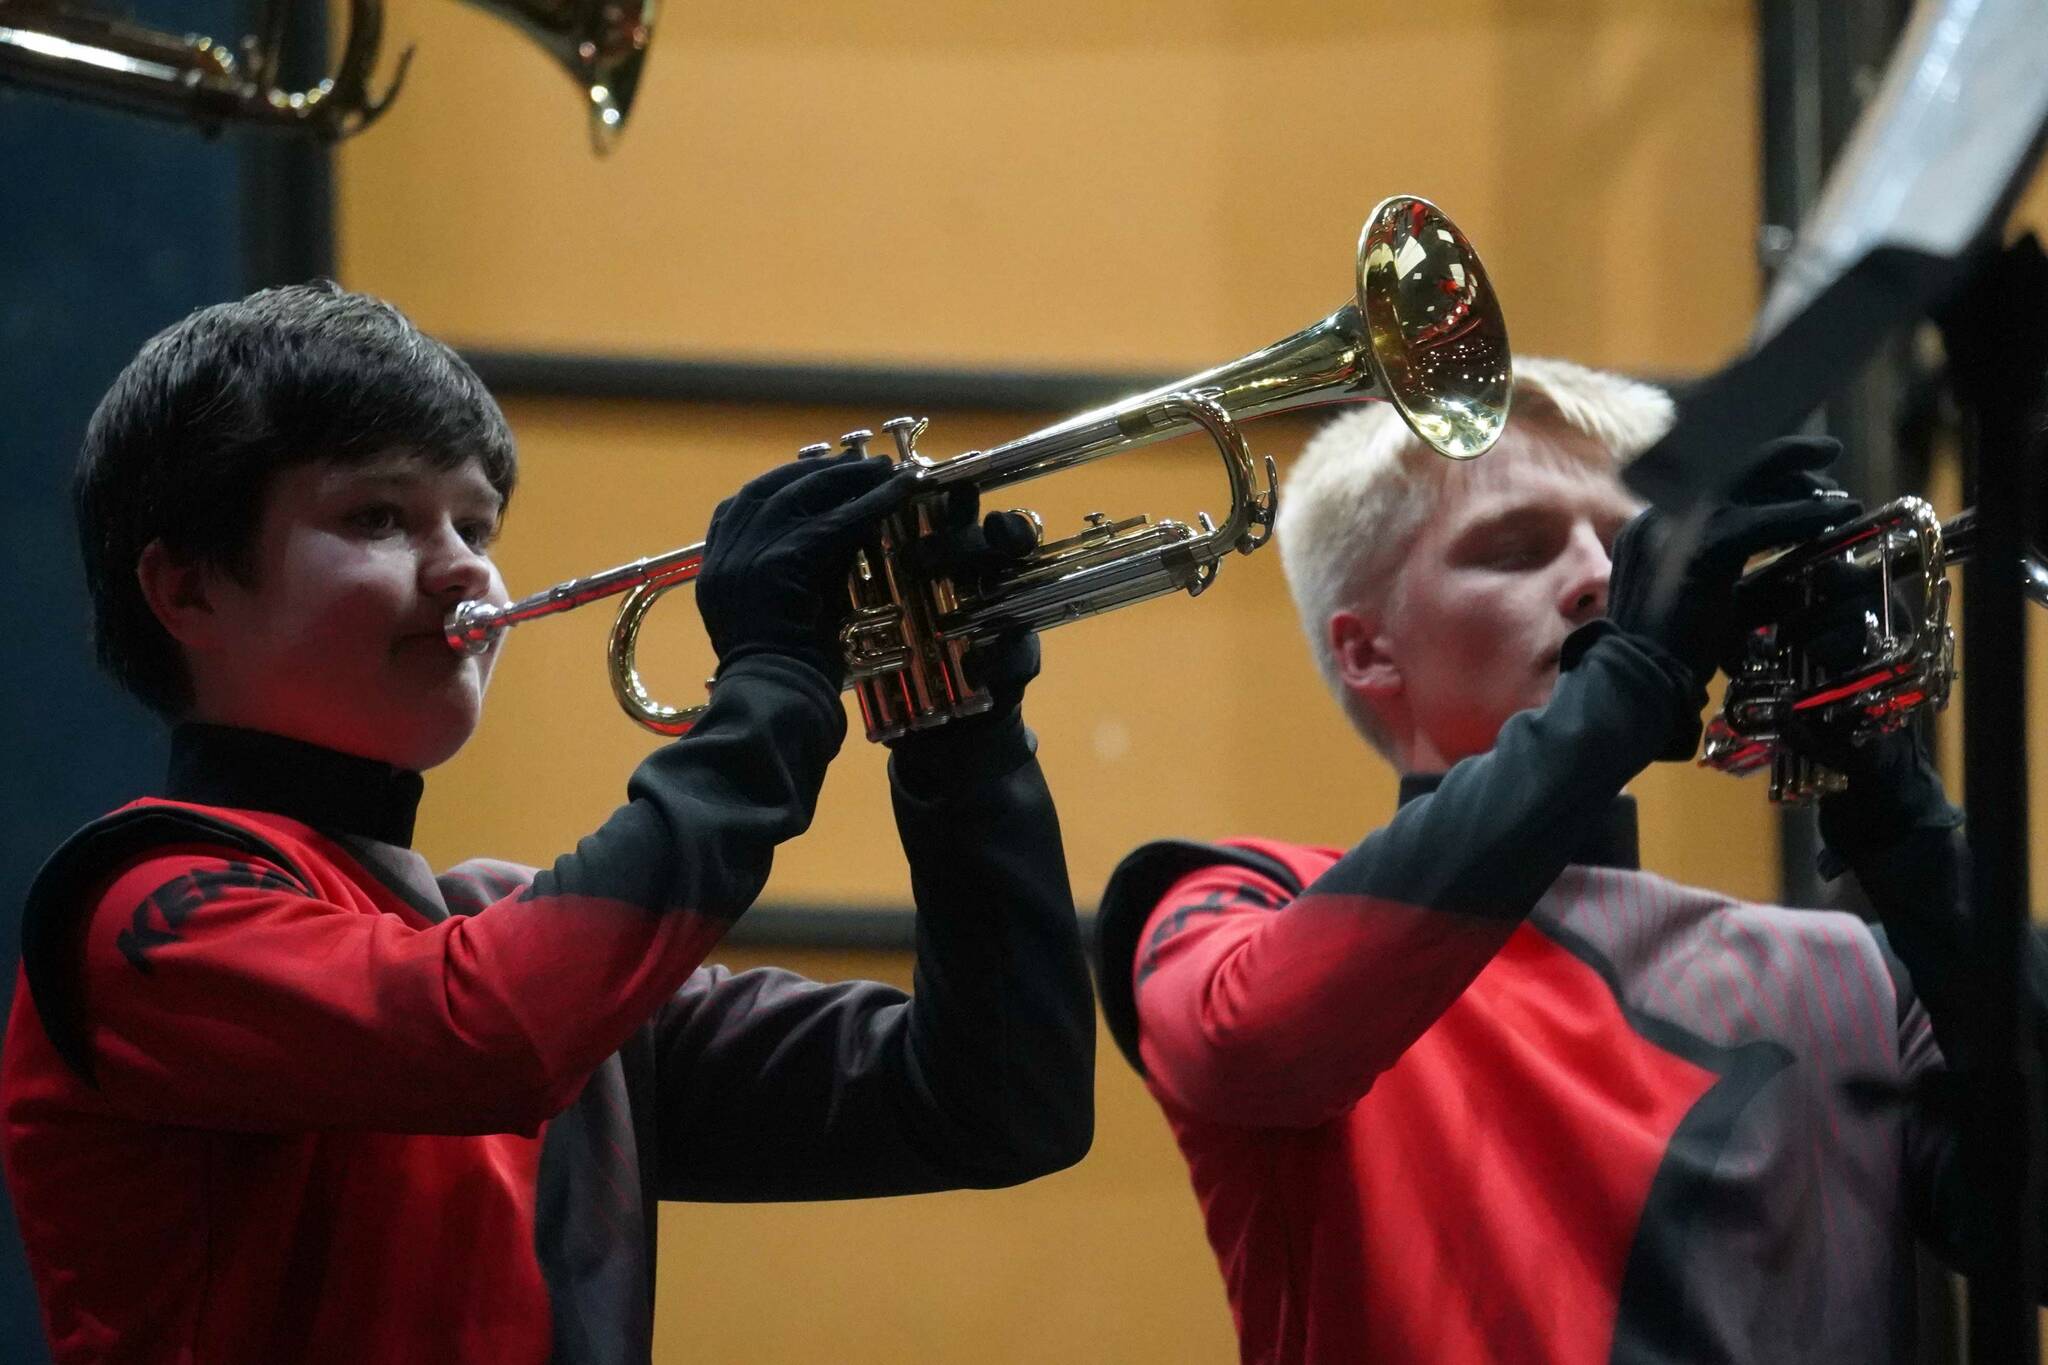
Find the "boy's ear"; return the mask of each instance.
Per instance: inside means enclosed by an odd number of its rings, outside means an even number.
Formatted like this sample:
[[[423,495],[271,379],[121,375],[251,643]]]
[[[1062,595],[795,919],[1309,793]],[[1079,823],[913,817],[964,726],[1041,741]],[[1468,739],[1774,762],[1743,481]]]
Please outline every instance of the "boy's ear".
[[[145,547],[137,561],[136,574],[143,597],[164,629],[179,645],[204,647],[217,634],[220,624],[214,601],[214,572],[201,562],[181,559],[168,550],[160,540],[154,540]]]
[[[1339,676],[1349,691],[1363,697],[1377,708],[1385,706],[1403,693],[1404,678],[1390,651],[1387,638],[1376,615],[1341,609],[1332,615],[1327,626]]]

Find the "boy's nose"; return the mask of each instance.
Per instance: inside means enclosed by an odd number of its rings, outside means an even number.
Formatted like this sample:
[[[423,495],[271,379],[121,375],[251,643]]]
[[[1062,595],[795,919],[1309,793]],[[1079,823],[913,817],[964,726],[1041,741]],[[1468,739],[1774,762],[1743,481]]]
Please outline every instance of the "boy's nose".
[[[1590,527],[1581,527],[1574,532],[1572,544],[1568,552],[1568,570],[1558,605],[1560,611],[1575,627],[1606,613],[1612,564],[1607,549]]]
[[[486,597],[493,582],[491,561],[451,529],[443,529],[422,559],[421,570],[422,590],[430,596],[458,601]]]

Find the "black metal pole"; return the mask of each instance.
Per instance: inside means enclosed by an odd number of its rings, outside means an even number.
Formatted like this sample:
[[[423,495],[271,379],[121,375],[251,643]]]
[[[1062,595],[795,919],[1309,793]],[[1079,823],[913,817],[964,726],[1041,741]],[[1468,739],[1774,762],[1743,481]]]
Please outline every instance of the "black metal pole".
[[[329,145],[303,136],[283,136],[271,129],[241,129],[230,134],[236,145],[241,207],[241,254],[245,290],[302,282],[335,274],[333,154]],[[298,0],[286,10],[279,74],[289,88],[304,89],[317,83],[328,71],[328,4],[321,0]],[[253,25],[279,12],[271,6],[254,5],[248,21]]]
[[[1763,217],[1758,249],[1767,282],[1826,185],[1826,175],[1861,114],[1865,93],[1883,67],[1910,10],[1909,0],[1871,0],[1846,6],[1837,0],[1757,0],[1760,116],[1760,181]],[[1913,380],[1910,337],[1900,333],[1888,338],[1848,384],[1828,398],[1819,426],[1845,447],[1832,475],[1870,507],[1902,494],[1895,437],[1896,417]],[[1788,905],[1820,907],[1837,905],[1841,889],[1822,880],[1815,865],[1821,843],[1811,808],[1787,806],[1779,810],[1781,900]],[[1953,1361],[1953,1351],[1938,1348],[1917,1357],[1926,1365]],[[1920,1312],[1923,1323],[1934,1321],[1943,1304],[1930,1294]]]
[[[1978,545],[1966,571],[1963,611],[1965,660],[1964,743],[1973,926],[1967,963],[1976,1008],[1970,1057],[1951,1060],[1972,1080],[1963,1149],[1967,1175],[1980,1192],[1996,1192],[2010,1216],[1985,1221],[1968,1288],[1968,1339],[1971,1364],[2039,1361],[2039,1215],[2042,1177],[2041,1084],[2023,992],[2031,922],[2027,772],[2026,603],[2022,589],[2021,560],[2035,540],[2039,487],[2037,426],[2048,357],[2048,261],[2031,238],[1988,258],[1955,308],[1942,321],[1963,422],[1965,466],[1973,470],[1979,522]]]

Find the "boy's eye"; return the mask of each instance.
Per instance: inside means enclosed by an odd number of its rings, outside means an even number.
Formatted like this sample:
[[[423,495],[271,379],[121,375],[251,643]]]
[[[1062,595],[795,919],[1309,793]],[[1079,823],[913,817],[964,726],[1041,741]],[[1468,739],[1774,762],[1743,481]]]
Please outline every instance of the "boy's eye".
[[[1518,569],[1534,566],[1542,560],[1542,548],[1533,538],[1524,536],[1507,536],[1492,548],[1487,560],[1495,567],[1503,569]]]
[[[497,528],[495,521],[487,520],[459,522],[457,529],[464,542],[474,551],[481,552],[489,548],[495,539]]]
[[[402,527],[402,516],[395,504],[379,503],[360,507],[349,513],[346,519],[348,525],[357,532],[368,535],[381,535],[396,531]]]

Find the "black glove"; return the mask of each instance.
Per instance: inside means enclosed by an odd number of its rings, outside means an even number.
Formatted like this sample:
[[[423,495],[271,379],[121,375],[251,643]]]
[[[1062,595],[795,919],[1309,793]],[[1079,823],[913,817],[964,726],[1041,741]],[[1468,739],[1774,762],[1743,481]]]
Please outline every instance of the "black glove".
[[[947,490],[934,516],[934,530],[917,548],[919,570],[927,574],[950,576],[966,588],[979,587],[987,574],[1026,558],[1039,544],[1039,530],[1029,517],[1014,511],[991,511],[984,517],[979,516],[979,488],[962,484]]]
[[[1838,558],[1815,563],[1805,574],[1812,589],[1809,601],[1790,603],[1766,600],[1746,601],[1738,592],[1738,608],[1745,620],[1774,622],[1776,645],[1801,652],[1827,673],[1840,674],[1856,668],[1866,659],[1870,619],[1881,617],[1883,576],[1877,567],[1857,565]],[[1896,622],[1910,620],[1914,607],[1902,584],[1893,589],[1892,613]]]
[[[1697,745],[1706,686],[1721,661],[1738,655],[1743,629],[1735,604],[1735,585],[1752,555],[1808,539],[1861,513],[1822,472],[1839,455],[1839,443],[1827,438],[1789,437],[1769,443],[1754,471],[1725,501],[1682,523],[1658,508],[1647,508],[1624,526],[1614,545],[1607,619],[1649,649],[1683,687],[1686,699],[1663,758],[1689,758]],[[1567,664],[1581,651],[1566,647]]]
[[[1039,529],[1029,517],[1014,511],[992,511],[981,517],[979,490],[970,484],[951,489],[939,513],[937,531],[920,550],[931,571],[947,574],[969,589],[984,583],[990,574],[1027,558],[1039,543]],[[1016,631],[974,646],[966,657],[969,681],[990,691],[993,702],[989,718],[1017,712],[1025,688],[1040,672],[1041,653],[1035,633]]]
[[[1820,799],[1819,824],[1825,847],[1820,869],[1830,880],[1845,870],[1844,855],[1898,843],[1916,828],[1953,829],[1961,823],[1962,814],[1950,805],[1929,751],[1923,719],[1916,716],[1892,733],[1859,737],[1853,715],[1823,722],[1810,712],[1793,712],[1783,720],[1783,741],[1797,752],[1846,777],[1847,789]],[[1864,657],[1865,615],[1879,607],[1877,577],[1873,570],[1851,580],[1844,565],[1817,597],[1824,605],[1807,613],[1800,647],[1828,671],[1845,670]]]
[[[1837,856],[1822,859],[1822,872],[1831,878],[1843,871],[1842,857],[1865,849],[1897,844],[1916,828],[1954,829],[1962,823],[1962,813],[1950,804],[1915,720],[1899,730],[1854,744],[1842,728],[1814,726],[1795,716],[1787,725],[1787,739],[1800,751],[1849,779],[1845,791],[1824,796],[1819,803],[1819,827],[1825,845]]]
[[[988,712],[922,731],[912,731],[887,743],[894,751],[915,753],[919,759],[950,757],[986,743],[986,736],[999,732],[1021,734],[1020,705],[1025,689],[1041,670],[1041,650],[1036,634],[1019,630],[974,645],[964,659],[969,683],[990,691],[992,703]],[[917,549],[922,571],[948,575],[969,590],[982,584],[992,572],[1025,559],[1039,544],[1039,531],[1030,518],[1015,512],[995,511],[979,516],[979,490],[969,484],[951,490],[935,518],[935,530]]]
[[[851,610],[845,580],[855,551],[879,518],[902,504],[912,491],[911,480],[891,478],[897,466],[885,457],[865,458],[850,452],[833,458],[796,460],[756,477],[714,512],[696,592],[698,607],[721,667],[754,653],[771,652],[797,657],[818,669],[835,687],[843,684],[845,667],[839,632]]]

